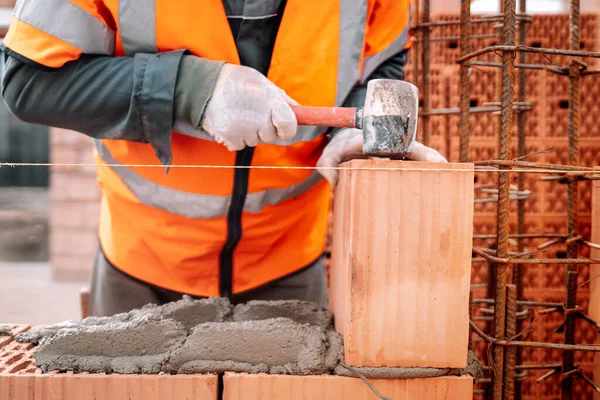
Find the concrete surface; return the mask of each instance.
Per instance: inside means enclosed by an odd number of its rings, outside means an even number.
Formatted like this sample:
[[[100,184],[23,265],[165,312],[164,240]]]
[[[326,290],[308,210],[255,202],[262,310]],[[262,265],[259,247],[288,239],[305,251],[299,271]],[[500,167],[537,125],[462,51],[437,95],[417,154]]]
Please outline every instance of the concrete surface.
[[[59,283],[51,281],[51,269],[48,263],[12,263],[0,262],[0,323],[15,324],[28,324],[35,325],[52,324],[67,320],[80,319],[80,303],[79,292],[82,287],[88,284],[87,282],[71,283]]]

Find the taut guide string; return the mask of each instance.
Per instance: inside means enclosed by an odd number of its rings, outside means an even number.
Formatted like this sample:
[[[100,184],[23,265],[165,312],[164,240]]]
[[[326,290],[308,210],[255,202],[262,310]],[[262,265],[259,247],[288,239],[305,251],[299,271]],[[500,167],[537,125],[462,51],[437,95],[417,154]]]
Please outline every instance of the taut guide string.
[[[136,168],[165,168],[165,165],[155,164],[115,164],[93,163],[18,163],[0,162],[0,167],[54,167],[58,166],[67,167],[106,167],[117,168],[121,167]],[[476,166],[473,172],[500,172],[523,173],[567,174],[600,174],[600,170],[578,169],[561,170],[557,169],[531,168],[514,168],[510,170],[504,170],[493,168]],[[404,167],[360,167],[338,166],[336,167],[319,167],[323,170],[352,170],[375,171],[416,171],[437,172],[464,172],[470,170],[459,168],[426,168]],[[169,169],[174,168],[217,169],[280,169],[303,170],[316,170],[317,166],[259,166],[211,165],[184,164],[180,165],[175,164],[168,166]],[[462,164],[460,163],[451,163],[454,164]]]

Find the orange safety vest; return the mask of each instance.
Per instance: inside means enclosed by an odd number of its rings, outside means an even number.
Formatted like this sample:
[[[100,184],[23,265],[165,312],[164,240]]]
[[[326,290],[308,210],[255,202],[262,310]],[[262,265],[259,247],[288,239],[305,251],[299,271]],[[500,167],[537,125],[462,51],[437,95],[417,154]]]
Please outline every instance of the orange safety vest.
[[[160,163],[150,145],[125,141],[96,140],[96,159],[99,164],[127,164],[122,167],[97,167],[97,174],[102,196],[99,238],[104,254],[112,264],[133,277],[170,290],[202,296],[223,296],[220,286],[220,258],[228,231],[228,212],[232,199],[236,153],[215,142],[208,134],[176,121],[172,138],[172,165],[222,166],[226,168],[171,168],[167,175],[163,168],[134,166]],[[189,49],[196,56],[239,64],[237,51],[221,0],[19,0],[4,45],[22,56],[48,67],[59,67],[84,53],[118,56]],[[385,60],[410,45],[410,0],[288,0],[278,33],[267,77],[301,104],[315,106],[340,106],[355,83],[364,80]],[[249,169],[247,194],[241,217],[241,238],[233,250],[232,293],[240,293],[288,275],[314,262],[323,253],[328,223],[330,187],[315,170],[307,169]],[[258,145],[254,151],[251,166],[291,166],[314,167],[324,146],[324,127],[299,127],[297,136],[292,141]]]

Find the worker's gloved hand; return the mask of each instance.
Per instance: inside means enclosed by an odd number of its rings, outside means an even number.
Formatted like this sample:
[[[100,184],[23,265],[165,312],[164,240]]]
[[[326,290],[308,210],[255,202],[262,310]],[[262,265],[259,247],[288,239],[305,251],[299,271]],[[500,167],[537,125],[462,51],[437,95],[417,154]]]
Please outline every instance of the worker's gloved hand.
[[[341,163],[353,159],[358,159],[367,157],[362,153],[363,145],[363,140],[362,131],[357,129],[343,129],[334,136],[325,148],[320,158],[317,163],[317,170],[329,181],[332,186],[337,183],[338,171],[334,169],[329,169],[336,167]],[[439,152],[432,148],[425,146],[420,143],[415,141],[412,154],[406,158],[416,161],[437,162],[448,162]]]
[[[297,122],[296,117],[289,104],[299,105],[283,91],[256,70],[244,66],[225,64],[221,70],[212,95],[206,107],[201,125],[203,129],[212,135],[218,142],[223,144],[231,151],[240,150],[247,146],[255,146],[261,143],[270,143],[277,139],[288,140],[295,136],[297,129]]]

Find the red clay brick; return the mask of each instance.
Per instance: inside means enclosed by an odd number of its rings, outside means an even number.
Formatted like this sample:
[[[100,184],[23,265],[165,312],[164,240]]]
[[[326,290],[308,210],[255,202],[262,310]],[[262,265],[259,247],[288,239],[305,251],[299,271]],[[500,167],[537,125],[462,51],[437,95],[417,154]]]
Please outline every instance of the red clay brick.
[[[377,160],[354,160],[343,165],[358,168],[401,168],[395,171],[342,170],[335,197],[333,249],[331,270],[330,301],[338,332],[344,335],[345,359],[348,364],[356,366],[449,367],[461,368],[466,366],[468,330],[468,305],[473,223],[473,164],[447,164]],[[426,169],[448,169],[443,171]]]
[[[379,399],[364,382],[357,378],[352,378],[326,375],[320,376],[305,376],[269,375],[260,374],[255,375],[226,373],[224,377],[224,387],[223,400],[307,400],[374,400]],[[393,399],[414,400],[463,400],[472,399],[473,393],[473,379],[469,375],[460,377],[446,377],[418,379],[370,380],[373,384],[383,395]]]
[[[0,374],[0,400],[53,400],[57,399],[66,400],[92,399],[103,400],[123,399],[134,400],[155,400],[217,399],[217,377],[213,375],[174,376],[168,375],[149,375],[61,374],[39,375],[10,375]]]

